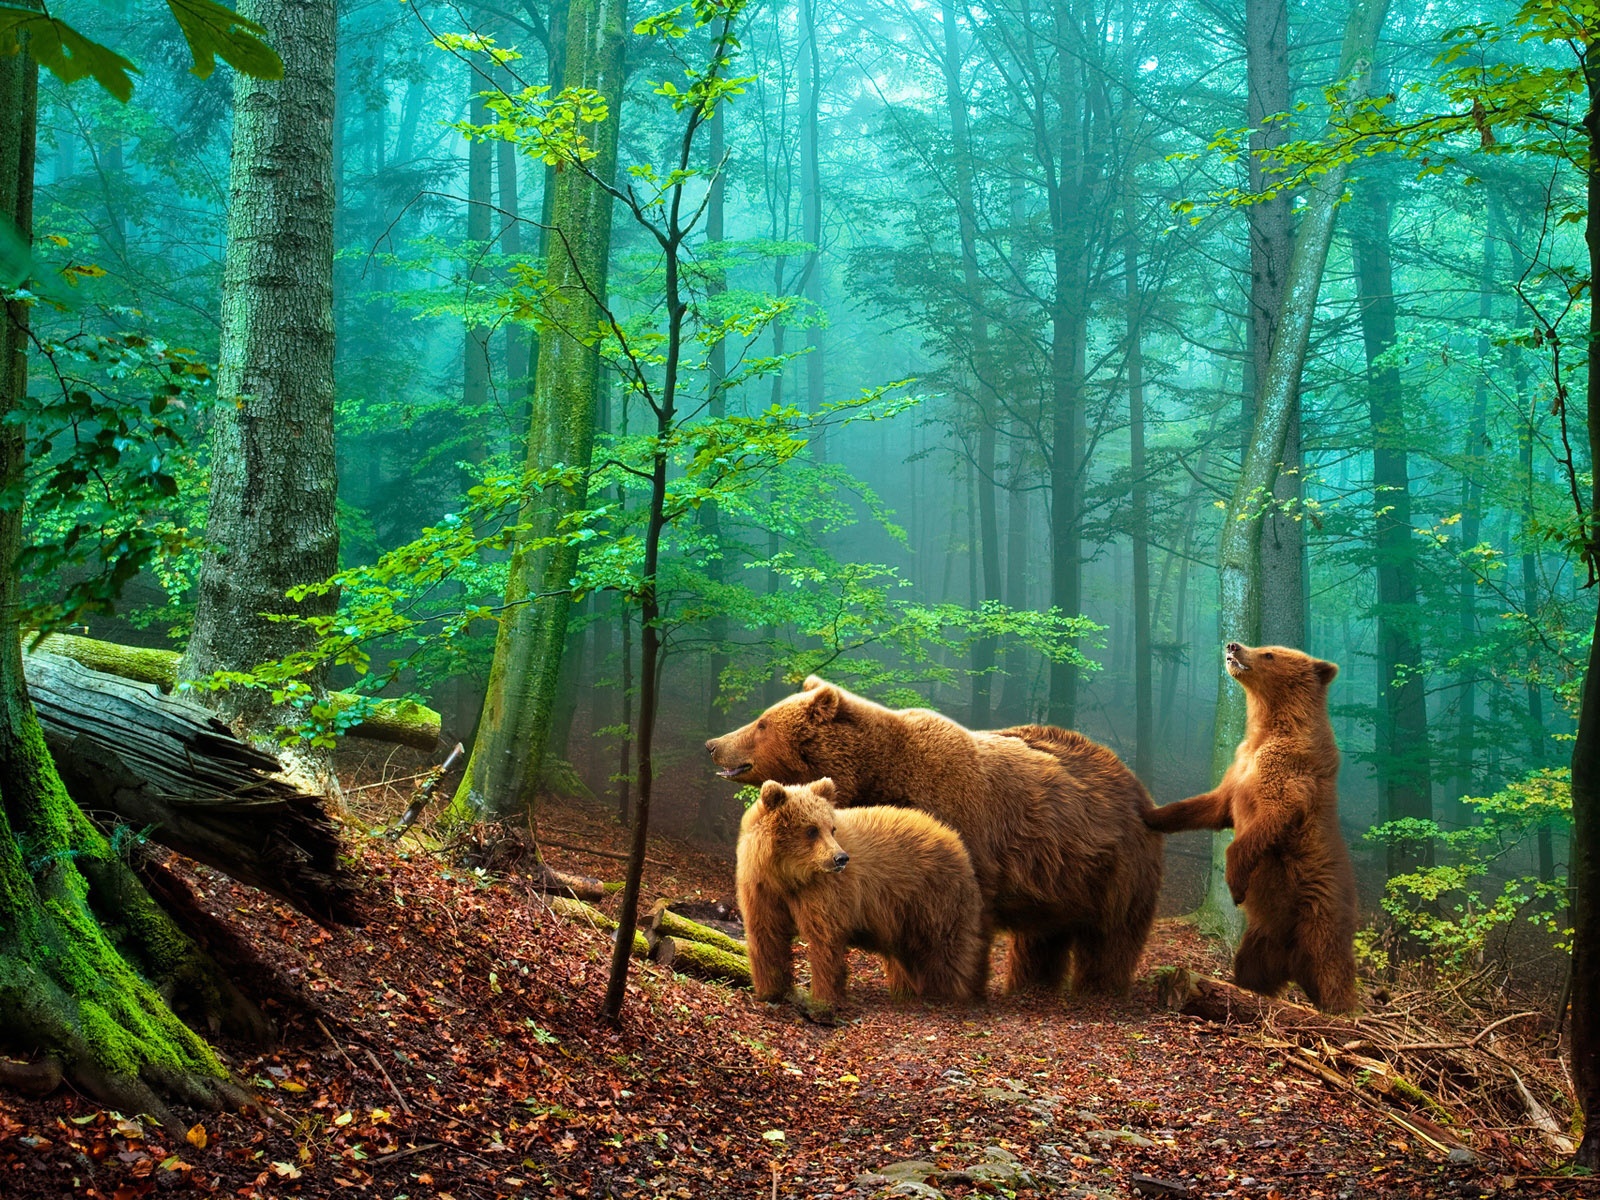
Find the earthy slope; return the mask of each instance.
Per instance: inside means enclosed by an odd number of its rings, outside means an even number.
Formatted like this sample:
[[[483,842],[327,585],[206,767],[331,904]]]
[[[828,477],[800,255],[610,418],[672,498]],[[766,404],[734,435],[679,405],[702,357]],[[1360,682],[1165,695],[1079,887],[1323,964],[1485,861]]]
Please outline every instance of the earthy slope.
[[[274,901],[202,869],[185,869],[211,910],[240,926],[293,992],[268,1003],[284,1027],[282,1048],[238,1063],[280,1110],[280,1118],[198,1115],[190,1144],[174,1145],[151,1124],[107,1114],[68,1094],[26,1103],[0,1094],[0,1197],[133,1196],[192,1190],[248,1196],[574,1196],[751,1197],[872,1196],[903,1179],[900,1195],[985,1193],[1070,1197],[1151,1195],[1324,1197],[1525,1195],[1554,1184],[1503,1179],[1507,1166],[1454,1165],[1314,1080],[1289,1070],[1255,1039],[1157,1009],[1149,985],[1121,1005],[995,998],[978,1010],[891,1006],[878,971],[858,955],[853,1020],[838,1029],[817,1027],[741,993],[639,967],[621,1031],[595,1021],[610,946],[603,936],[549,914],[538,897],[383,842],[362,839],[359,868],[367,880],[365,928],[326,931]],[[731,888],[731,863],[683,843],[655,841],[646,894],[722,896]],[[623,836],[596,806],[548,812],[546,837],[618,851]],[[1183,924],[1163,922],[1145,962],[1215,967],[1214,957]],[[552,850],[553,865],[609,878],[620,873],[616,860]]]

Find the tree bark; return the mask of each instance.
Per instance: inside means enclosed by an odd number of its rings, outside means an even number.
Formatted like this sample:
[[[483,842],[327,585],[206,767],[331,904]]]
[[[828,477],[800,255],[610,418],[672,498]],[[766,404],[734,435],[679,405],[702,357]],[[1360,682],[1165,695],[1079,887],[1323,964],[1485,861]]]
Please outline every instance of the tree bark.
[[[333,0],[243,0],[239,14],[263,25],[285,68],[282,80],[257,80],[238,72],[234,81],[234,127],[217,399],[212,411],[212,457],[205,553],[200,567],[193,630],[179,670],[182,680],[202,680],[217,670],[247,671],[305,647],[310,634],[295,624],[269,620],[269,615],[324,616],[334,613],[338,598],[331,592],[294,602],[285,597],[289,588],[327,579],[338,569],[334,432],[333,215],[332,135],[336,18]],[[213,693],[221,713],[251,729],[269,733],[276,720],[265,688]],[[326,673],[318,670],[308,680],[320,696]],[[312,767],[325,767],[327,759],[296,751]]]
[[[523,538],[512,552],[506,598],[478,734],[449,813],[457,820],[534,809],[535,791],[550,735],[571,606],[570,585],[580,552],[575,544],[533,551]],[[606,291],[612,215],[610,197],[580,170],[556,171],[547,263],[549,333],[540,343],[526,465],[536,472],[560,462],[588,471],[594,439],[600,364],[597,350],[578,339],[598,324]],[[593,171],[604,180],[614,175],[621,96],[625,0],[573,0],[567,15],[564,87],[593,89],[605,98],[610,116],[592,129]],[[553,488],[525,502],[520,520],[537,538],[552,535],[565,517],[582,510],[587,502],[586,479],[569,489]]]
[[[1286,276],[1281,317],[1264,375],[1257,382],[1254,431],[1223,524],[1219,547],[1219,625],[1222,641],[1259,642],[1261,629],[1260,594],[1263,496],[1271,493],[1281,468],[1284,443],[1297,408],[1297,399],[1323,272],[1348,167],[1340,163],[1320,177],[1310,193]],[[1346,104],[1355,105],[1367,95],[1372,57],[1388,0],[1353,0],[1343,39],[1337,78],[1349,81]],[[1217,654],[1218,698],[1212,748],[1212,778],[1221,778],[1244,731],[1244,693],[1223,668]],[[1204,919],[1236,937],[1242,923],[1230,898],[1222,875],[1228,835],[1215,834]]]
[[[1430,751],[1417,584],[1417,550],[1412,528],[1411,499],[1404,405],[1398,366],[1381,360],[1396,344],[1396,314],[1390,254],[1390,209],[1385,180],[1371,180],[1363,187],[1360,216],[1353,233],[1359,309],[1366,357],[1369,418],[1373,441],[1374,555],[1376,573],[1379,711],[1375,750],[1382,820],[1433,819]],[[1392,842],[1388,847],[1388,869],[1391,877],[1432,859],[1430,852],[1419,855],[1415,844]]]
[[[1274,504],[1265,521],[1261,549],[1260,642],[1303,647],[1306,637],[1304,536],[1300,518],[1301,464],[1299,398],[1297,389],[1273,494]],[[1247,119],[1250,129],[1249,185],[1253,193],[1264,193],[1277,178],[1274,151],[1290,139],[1287,119],[1272,119],[1290,113],[1292,105],[1287,45],[1289,22],[1286,0],[1246,0]],[[1249,353],[1241,437],[1246,450],[1254,425],[1257,383],[1266,375],[1274,335],[1279,322],[1291,253],[1290,194],[1286,188],[1272,198],[1248,207],[1251,278],[1247,338]]]

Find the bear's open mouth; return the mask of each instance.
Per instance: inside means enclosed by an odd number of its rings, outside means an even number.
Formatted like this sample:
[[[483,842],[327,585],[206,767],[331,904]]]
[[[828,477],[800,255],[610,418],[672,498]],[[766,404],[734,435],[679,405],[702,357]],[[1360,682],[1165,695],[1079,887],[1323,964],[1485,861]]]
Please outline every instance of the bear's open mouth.
[[[735,767],[719,769],[718,776],[729,779],[736,779],[748,773],[753,770],[753,764],[748,761]]]

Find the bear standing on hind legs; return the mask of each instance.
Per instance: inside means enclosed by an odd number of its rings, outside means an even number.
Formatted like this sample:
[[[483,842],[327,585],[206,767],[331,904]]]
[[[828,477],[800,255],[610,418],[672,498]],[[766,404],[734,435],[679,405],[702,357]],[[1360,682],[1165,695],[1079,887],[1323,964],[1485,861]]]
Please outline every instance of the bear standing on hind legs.
[[[1339,759],[1327,710],[1327,688],[1339,669],[1333,664],[1281,646],[1251,648],[1230,642],[1226,648],[1226,668],[1247,694],[1247,729],[1233,761],[1216,790],[1150,811],[1144,818],[1151,828],[1164,832],[1234,827],[1235,837],[1226,854],[1226,879],[1235,903],[1243,907],[1248,922],[1236,955],[1235,976],[1240,986],[1274,996],[1290,981],[1300,984],[1317,1008],[1337,1013],[1357,1008],[1353,943],[1357,920],[1356,886],[1349,855],[1339,826],[1336,789]]]
[[[745,727],[705,743],[722,775],[737,782],[798,784],[831,776],[840,806],[885,805],[919,809],[957,831],[970,855],[986,908],[986,940],[994,927],[1013,933],[1006,986],[1011,990],[1060,987],[1070,967],[1077,990],[1125,992],[1132,980],[1154,916],[1162,873],[1163,840],[1144,825],[1143,814],[1154,807],[1141,784],[1112,751],[1070,731],[1034,726],[996,732],[974,732],[928,709],[892,710],[812,676],[800,692],[782,699]]]

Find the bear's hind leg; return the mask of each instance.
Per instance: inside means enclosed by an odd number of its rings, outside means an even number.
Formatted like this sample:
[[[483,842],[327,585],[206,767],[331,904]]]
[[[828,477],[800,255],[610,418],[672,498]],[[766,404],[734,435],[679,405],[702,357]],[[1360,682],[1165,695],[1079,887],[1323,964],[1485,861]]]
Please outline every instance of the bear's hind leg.
[[[1330,1013],[1353,1012],[1358,1006],[1352,936],[1318,913],[1310,913],[1302,920],[1298,933],[1298,943],[1291,962],[1293,980],[1300,985],[1317,1008]]]
[[[1064,930],[1046,933],[1014,931],[1011,936],[1011,946],[1008,960],[1007,991],[1014,992],[1035,989],[1058,991],[1065,977],[1073,941],[1072,935]]]
[[[1237,951],[1235,962],[1235,982],[1241,987],[1269,996],[1276,996],[1290,979],[1289,952],[1276,938],[1255,926],[1247,926]]]

